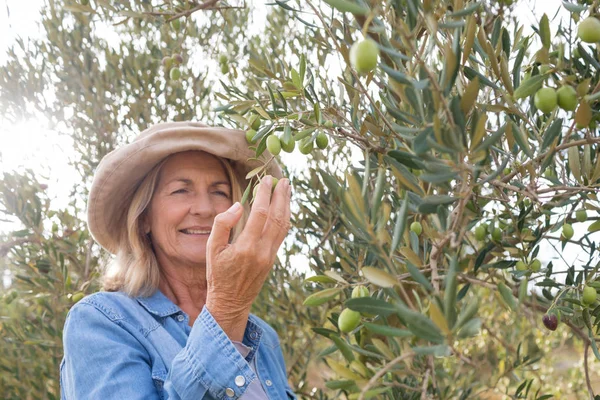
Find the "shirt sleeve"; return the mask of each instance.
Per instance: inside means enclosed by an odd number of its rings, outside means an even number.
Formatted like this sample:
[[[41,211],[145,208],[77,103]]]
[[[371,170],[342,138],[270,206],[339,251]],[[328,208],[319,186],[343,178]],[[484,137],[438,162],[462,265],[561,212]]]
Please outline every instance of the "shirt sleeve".
[[[185,346],[175,357],[164,383],[164,391],[162,396],[153,379],[150,356],[140,341],[124,327],[124,320],[113,320],[90,304],[79,304],[70,310],[63,333],[64,357],[60,368],[62,400],[73,400],[86,399],[95,400],[117,398],[133,400],[153,400],[166,399],[173,400],[226,399],[232,397],[239,398],[256,376],[249,365],[205,307],[195,322]]]

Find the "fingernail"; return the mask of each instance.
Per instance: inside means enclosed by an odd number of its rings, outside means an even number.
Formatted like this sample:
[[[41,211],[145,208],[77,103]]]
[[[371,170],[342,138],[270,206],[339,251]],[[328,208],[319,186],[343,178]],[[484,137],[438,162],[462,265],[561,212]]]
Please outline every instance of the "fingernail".
[[[232,205],[228,211],[229,213],[233,214],[237,213],[237,211],[241,208],[241,204],[238,202],[236,202],[236,203]]]
[[[272,176],[268,175],[263,178],[263,180],[264,184],[268,186],[272,186]]]

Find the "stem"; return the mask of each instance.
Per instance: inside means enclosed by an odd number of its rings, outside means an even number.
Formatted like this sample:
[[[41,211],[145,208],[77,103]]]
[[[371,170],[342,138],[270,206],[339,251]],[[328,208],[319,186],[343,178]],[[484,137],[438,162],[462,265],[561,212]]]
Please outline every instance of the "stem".
[[[387,364],[375,374],[363,388],[359,396],[358,400],[363,400],[366,393],[382,376],[396,364],[410,357],[415,356],[415,353],[411,352],[406,353],[406,354],[399,356],[391,361]]]

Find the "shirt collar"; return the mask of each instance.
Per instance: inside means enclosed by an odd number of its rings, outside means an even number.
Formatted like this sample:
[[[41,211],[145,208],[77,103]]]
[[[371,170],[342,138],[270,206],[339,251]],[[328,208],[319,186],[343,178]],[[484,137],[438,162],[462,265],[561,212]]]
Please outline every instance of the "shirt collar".
[[[154,294],[148,297],[136,297],[137,301],[150,313],[156,315],[160,317],[166,317],[177,313],[183,311],[169,299],[159,290],[157,289]]]

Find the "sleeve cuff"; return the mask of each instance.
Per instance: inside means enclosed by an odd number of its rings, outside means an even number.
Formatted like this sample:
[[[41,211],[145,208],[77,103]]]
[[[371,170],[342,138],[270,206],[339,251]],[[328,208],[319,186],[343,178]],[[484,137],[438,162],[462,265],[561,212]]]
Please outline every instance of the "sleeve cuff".
[[[239,397],[244,393],[251,382],[257,378],[241,351],[246,350],[250,353],[251,349],[238,342],[243,348],[239,350],[235,343],[231,341],[205,306],[194,323],[185,348],[176,357],[173,363],[184,363],[183,373],[172,374],[173,381],[182,380],[176,384],[179,388],[193,385],[193,381],[200,382],[213,397],[218,398]],[[195,392],[190,386],[190,394]],[[190,380],[190,373],[194,379]],[[185,365],[188,370],[185,374]]]

